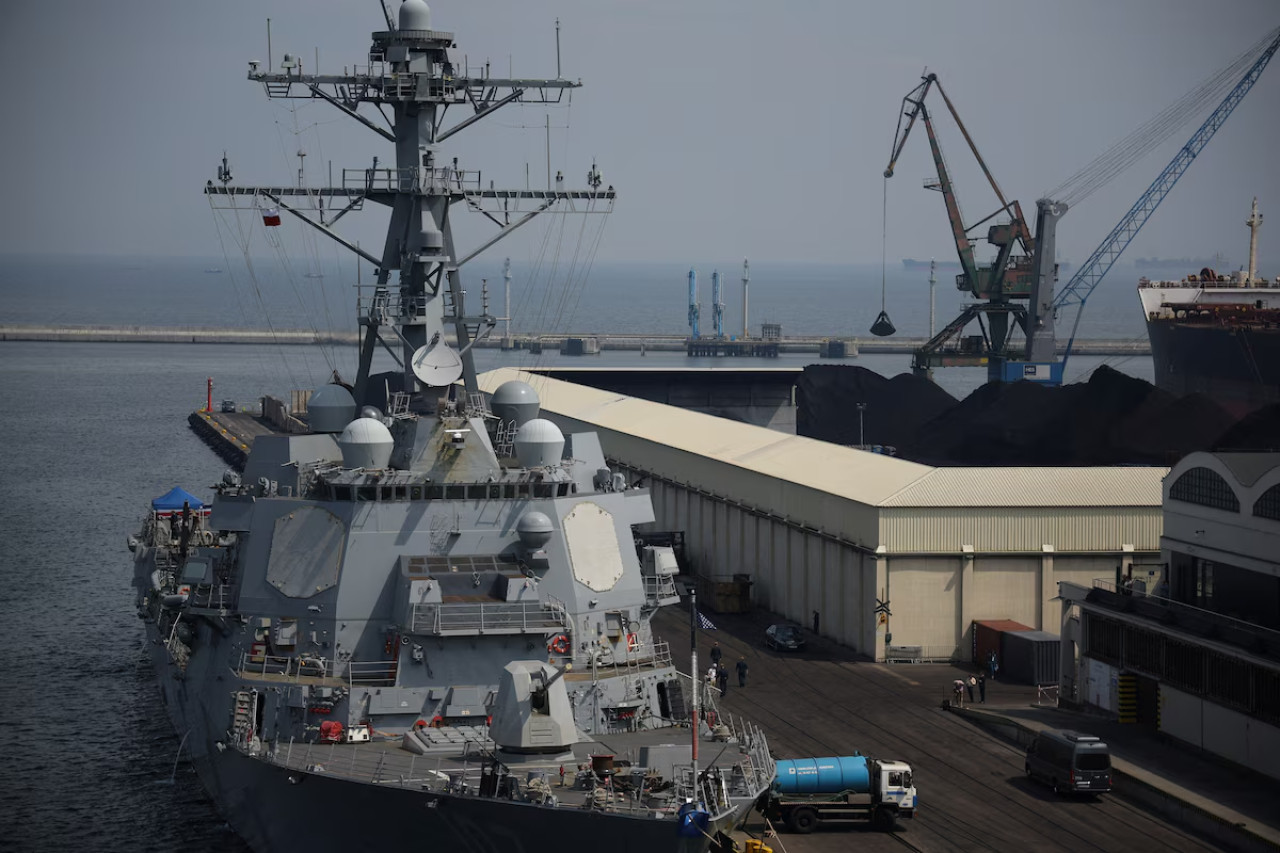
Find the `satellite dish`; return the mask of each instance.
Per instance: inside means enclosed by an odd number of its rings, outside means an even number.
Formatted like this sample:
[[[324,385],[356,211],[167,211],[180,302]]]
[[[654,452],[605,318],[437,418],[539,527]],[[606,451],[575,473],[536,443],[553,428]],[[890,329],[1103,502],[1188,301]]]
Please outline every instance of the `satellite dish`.
[[[411,359],[411,367],[416,377],[427,386],[440,387],[452,384],[462,376],[463,366],[460,356],[446,344],[437,335],[431,343],[416,350]]]

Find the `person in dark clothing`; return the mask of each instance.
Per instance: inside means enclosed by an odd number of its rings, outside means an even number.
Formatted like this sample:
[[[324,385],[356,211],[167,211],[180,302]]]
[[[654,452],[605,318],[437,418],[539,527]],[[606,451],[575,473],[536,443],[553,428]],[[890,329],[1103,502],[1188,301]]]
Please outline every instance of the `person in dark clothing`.
[[[815,610],[812,616],[812,629],[814,634],[819,634],[819,629],[820,621],[819,612]]]
[[[748,665],[744,658],[740,657],[740,658],[736,665],[740,689],[746,686],[748,670]]]
[[[979,693],[979,703],[985,703],[985,694],[986,684],[985,675],[980,671],[977,677],[977,681]]]
[[[723,668],[717,669],[718,686],[722,696],[727,694],[727,690],[729,677],[727,669]]]
[[[719,646],[718,642],[714,642],[710,652],[710,659],[713,665],[719,668],[723,654],[722,650]]]

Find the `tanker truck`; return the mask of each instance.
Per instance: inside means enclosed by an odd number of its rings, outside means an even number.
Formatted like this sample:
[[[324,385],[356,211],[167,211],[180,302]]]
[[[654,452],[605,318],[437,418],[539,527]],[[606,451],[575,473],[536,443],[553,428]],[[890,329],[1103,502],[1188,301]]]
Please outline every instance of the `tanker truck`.
[[[870,821],[875,828],[884,831],[892,831],[898,818],[914,818],[917,801],[910,765],[901,761],[879,760],[856,754],[852,756],[777,760],[775,780],[770,788],[760,796],[758,808],[771,822],[784,824],[793,833],[810,833],[822,822]]]

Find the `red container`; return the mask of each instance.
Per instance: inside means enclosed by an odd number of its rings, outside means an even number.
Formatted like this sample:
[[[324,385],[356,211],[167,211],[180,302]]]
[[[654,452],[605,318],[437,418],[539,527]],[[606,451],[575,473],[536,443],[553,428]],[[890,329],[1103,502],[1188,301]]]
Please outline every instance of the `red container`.
[[[1007,632],[1017,632],[1034,630],[1033,628],[1011,620],[1003,619],[1001,620],[975,620],[972,625],[973,662],[975,666],[986,667],[991,652],[995,652],[998,663],[1004,663],[1001,659],[1002,654],[1001,641],[1002,635]]]

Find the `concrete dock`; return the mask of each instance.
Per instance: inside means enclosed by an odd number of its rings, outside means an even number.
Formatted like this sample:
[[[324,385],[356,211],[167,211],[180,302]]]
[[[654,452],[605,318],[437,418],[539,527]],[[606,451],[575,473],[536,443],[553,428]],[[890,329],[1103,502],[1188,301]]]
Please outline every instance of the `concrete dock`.
[[[746,829],[775,850],[790,853],[834,853],[855,848],[868,851],[1020,851],[1280,850],[1280,816],[1274,811],[1277,784],[1162,742],[1140,730],[1046,705],[1038,707],[1036,687],[988,682],[986,703],[957,712],[941,708],[954,678],[970,675],[967,668],[936,664],[876,665],[806,631],[810,647],[799,653],[777,653],[763,647],[765,627],[779,619],[761,611],[728,615],[705,612],[718,630],[699,630],[699,660],[706,667],[712,642],[718,641],[732,676],[720,709],[760,724],[777,758],[847,755],[857,751],[875,757],[904,759],[912,764],[921,804],[918,816],[887,836],[860,825],[823,828],[808,836],[784,831],[775,839],[757,815]],[[1010,731],[1030,731],[1036,726],[1076,728],[1103,736],[1114,751],[1115,791],[1096,798],[1059,798],[1047,787],[1024,779],[1024,748]],[[688,609],[669,606],[655,616],[654,627],[680,660],[689,638]],[[748,687],[739,690],[734,667],[741,656],[749,663]]]
[[[258,435],[270,434],[277,431],[259,415],[243,412],[224,413],[200,410],[192,413],[188,418],[188,422],[194,432],[219,456],[237,470],[242,470],[254,440]]]

